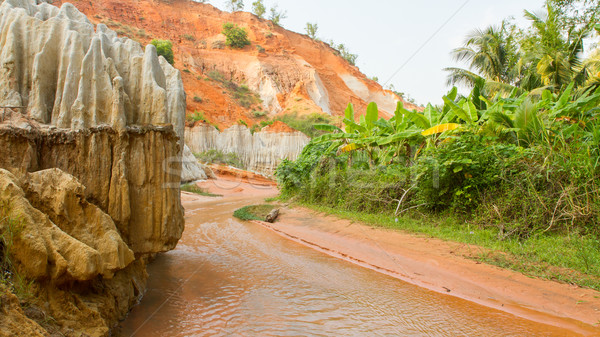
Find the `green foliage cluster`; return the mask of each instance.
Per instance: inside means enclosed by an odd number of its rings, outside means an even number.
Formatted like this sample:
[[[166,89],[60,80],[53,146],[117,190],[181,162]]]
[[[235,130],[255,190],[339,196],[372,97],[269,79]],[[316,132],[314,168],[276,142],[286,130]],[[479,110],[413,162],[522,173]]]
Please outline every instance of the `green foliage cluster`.
[[[239,104],[239,105],[244,107],[249,108],[262,103],[260,96],[255,92],[249,89],[249,87],[245,84],[238,85],[238,84],[230,80],[226,79],[225,75],[224,75],[218,71],[214,70],[208,73],[207,76],[214,81],[218,82],[224,87],[228,90],[229,95],[233,97]]]
[[[187,192],[193,193],[204,196],[213,197],[221,197],[222,195],[210,193],[205,190],[207,189],[204,189],[193,183],[189,183],[181,186],[180,189]]]
[[[213,149],[205,152],[199,153],[194,154],[199,161],[206,164],[219,164],[232,166],[238,168],[245,169],[245,166],[237,154],[228,152],[226,153],[222,151]]]
[[[261,121],[259,124],[261,128],[271,125],[274,123],[274,120],[268,120],[266,121]]]
[[[336,44],[332,39],[330,42],[329,40],[329,45],[336,51],[337,55],[341,56],[342,58],[352,65],[355,65],[358,57],[358,55],[356,54],[351,53],[344,44]]]
[[[445,212],[478,220],[478,225],[497,228],[500,237],[514,236],[523,238],[547,232],[567,233],[574,232],[590,235],[600,235],[597,225],[600,216],[600,90],[578,97],[571,84],[562,94],[554,94],[548,89],[538,96],[527,93],[489,99],[474,92],[468,97],[459,97],[455,87],[444,98],[445,105],[436,108],[429,104],[423,113],[405,110],[400,102],[391,120],[379,118],[376,104],[370,103],[366,113],[356,122],[352,105],[346,109],[345,130],[326,124],[316,124],[315,129],[329,132],[312,140],[296,162],[283,161],[276,173],[284,194],[299,194],[306,201],[353,210],[395,212],[413,209],[439,214]],[[372,189],[361,187],[362,182],[370,182]]]
[[[318,23],[313,23],[307,22],[305,28],[305,30],[307,34],[311,39],[316,40],[317,40]]]
[[[292,128],[301,132],[311,138],[316,137],[321,135],[325,132],[321,130],[317,130],[314,126],[320,124],[331,124],[332,120],[331,116],[325,114],[319,113],[314,113],[300,116],[295,112],[277,115],[274,120],[277,120],[283,122]]]
[[[281,20],[287,18],[287,11],[278,9],[278,5],[276,5],[270,8],[270,12],[269,19],[275,25],[280,26],[281,24]]]
[[[256,205],[246,206],[236,210],[233,214],[235,217],[245,221],[254,220],[264,221],[266,217],[275,207],[274,205],[264,204],[260,205]]]
[[[186,119],[190,122],[197,122],[199,121],[204,122],[208,122],[208,121],[204,115],[204,112],[200,111],[195,111],[193,114],[189,115],[188,115]]]
[[[172,66],[174,63],[174,56],[172,48],[172,42],[167,40],[152,39],[151,44],[155,46],[157,51],[158,56],[163,56]]]
[[[260,18],[263,19],[266,12],[266,8],[264,4],[263,0],[257,0],[252,3],[252,12]]]
[[[232,12],[239,11],[243,10],[244,6],[244,1],[242,0],[227,0],[226,2],[226,6],[229,11]]]
[[[253,112],[252,110],[252,115],[256,118],[261,118],[266,116],[267,114],[267,112],[266,111],[258,110],[254,110]]]
[[[596,20],[598,2],[580,0],[547,0],[545,15],[525,14],[532,24],[526,31],[507,24],[470,34],[464,47],[454,51],[456,58],[469,63],[470,70],[451,68],[450,83],[468,83],[472,90],[468,96],[460,96],[455,86],[444,97],[441,106],[427,105],[422,111],[408,110],[400,102],[390,120],[380,118],[376,103],[371,103],[363,114],[357,117],[351,104],[346,109],[342,128],[327,124],[316,124],[314,128],[327,133],[312,139],[295,162],[284,160],[277,169],[276,174],[284,198],[296,197],[302,202],[370,219],[397,228],[409,227],[415,231],[503,250],[506,254],[490,254],[481,260],[539,276],[562,280],[600,289],[600,270],[593,262],[600,254],[600,83],[597,52],[584,59],[582,38],[594,29],[600,30]],[[572,11],[582,11],[583,17],[575,17]]]
[[[189,34],[183,34],[182,37],[189,41],[195,41],[195,37],[193,35]]]
[[[19,299],[23,301],[29,300],[32,295],[31,289],[32,281],[19,274],[15,268],[12,261],[12,254],[14,242],[21,234],[24,228],[21,220],[10,215],[10,205],[7,201],[0,203],[0,286],[4,287],[16,294]]]
[[[222,29],[223,27],[222,33],[226,38],[226,45],[231,47],[240,49],[246,46],[252,44],[248,38],[246,30],[233,23],[224,23]]]
[[[478,85],[491,96],[499,92],[505,95],[516,89],[520,92],[549,89],[555,93],[563,91],[572,82],[580,92],[594,90],[600,86],[600,59],[597,55],[584,60],[586,40],[592,36],[600,16],[600,5],[599,1],[576,0],[547,0],[542,13],[525,11],[525,17],[529,22],[529,26],[522,28],[507,20],[503,21],[499,26],[490,26],[484,29],[475,30],[467,36],[463,46],[452,51],[455,60],[466,64],[467,68],[452,67],[444,69],[449,72],[448,80],[450,84],[465,84],[471,87]]]

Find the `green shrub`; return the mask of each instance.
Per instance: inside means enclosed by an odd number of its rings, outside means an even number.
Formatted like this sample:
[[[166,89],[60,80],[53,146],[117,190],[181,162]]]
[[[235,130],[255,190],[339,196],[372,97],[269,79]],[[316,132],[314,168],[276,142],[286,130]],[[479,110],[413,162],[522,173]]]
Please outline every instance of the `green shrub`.
[[[259,125],[258,124],[254,124],[250,129],[250,133],[253,134],[261,129]]]
[[[250,90],[248,86],[244,84],[239,85],[231,80],[226,79],[224,75],[218,71],[214,70],[208,73],[207,76],[211,79],[218,82],[225,87],[228,91],[222,93],[227,93],[237,101],[239,105],[248,108],[252,107],[253,105],[260,104],[262,101],[257,93]]]
[[[262,121],[259,123],[261,127],[262,128],[273,124],[275,122],[271,120],[272,121]]]
[[[161,40],[155,39],[151,41],[151,44],[155,46],[157,51],[158,56],[162,56],[172,65],[174,65],[174,56],[172,48],[172,42],[167,40]]]
[[[0,285],[7,287],[11,292],[15,293],[20,300],[25,301],[29,300],[32,295],[31,288],[33,281],[27,279],[18,273],[12,261],[12,253],[14,242],[21,234],[24,228],[22,221],[9,215],[10,205],[8,202],[0,202]]]
[[[200,161],[207,164],[220,164],[227,165],[243,169],[245,168],[241,160],[237,154],[228,152],[226,153],[222,151],[213,149],[205,152],[199,153],[195,153],[195,155],[198,159]]]
[[[258,110],[254,110],[253,112],[252,110],[252,115],[256,118],[260,118],[266,116],[267,114],[267,112]]]
[[[198,96],[194,96],[193,101],[199,103],[203,102],[202,101],[202,98]]]
[[[251,44],[247,36],[247,33],[245,29],[240,27],[235,24],[231,23],[224,23],[222,33],[226,38],[226,45],[231,47],[240,49],[247,45]]]
[[[187,120],[191,122],[196,122],[200,121],[204,122],[208,122],[208,121],[204,115],[204,112],[200,111],[195,111],[194,113],[188,116],[187,115]]]
[[[244,120],[240,119],[238,120],[238,124],[243,125],[247,127],[248,127],[248,125]]]
[[[325,114],[319,113],[314,113],[306,115],[298,116],[296,112],[279,115],[274,119],[283,122],[292,128],[301,132],[312,138],[322,135],[325,132],[314,129],[314,124],[331,124],[332,120],[330,116]]]
[[[208,192],[204,189],[192,183],[188,183],[190,184],[185,184],[181,186],[181,190],[184,191],[201,195],[211,197],[221,197],[222,195],[210,193]]]
[[[246,206],[236,210],[233,214],[235,217],[245,221],[251,220],[255,220],[264,221],[266,217],[275,207],[274,205],[263,204],[261,205],[256,205]]]
[[[263,2],[263,0],[257,0],[252,3],[252,12],[260,18],[263,19],[266,12],[266,8]]]
[[[195,41],[195,37],[193,35],[189,34],[184,34],[183,37],[184,38],[187,40],[191,41]]]

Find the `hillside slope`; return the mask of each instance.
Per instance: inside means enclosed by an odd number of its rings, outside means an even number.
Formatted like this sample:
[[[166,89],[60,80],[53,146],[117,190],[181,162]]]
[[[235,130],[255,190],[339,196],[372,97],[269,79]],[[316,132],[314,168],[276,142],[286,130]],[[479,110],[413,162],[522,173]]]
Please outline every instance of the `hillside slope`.
[[[364,112],[367,103],[371,101],[377,102],[384,116],[392,113],[399,98],[362,74],[357,67],[350,65],[325,43],[312,40],[308,36],[292,32],[246,12],[229,13],[221,11],[211,5],[184,0],[161,1],[157,0],[99,0],[95,1],[73,1],[74,5],[94,23],[104,23],[121,35],[126,35],[145,45],[153,39],[166,39],[173,42],[175,57],[175,67],[181,70],[187,97],[188,115],[198,111],[209,122],[223,129],[237,123],[241,119],[250,126],[280,113],[295,113],[299,115],[322,112],[336,116],[342,115],[347,103],[352,102],[358,112]],[[252,44],[239,51],[224,45],[225,38],[221,33],[224,22],[236,23],[247,30]],[[64,1],[58,0],[53,4],[60,7]],[[253,92],[261,96],[259,101]],[[415,108],[409,102],[406,107]]]

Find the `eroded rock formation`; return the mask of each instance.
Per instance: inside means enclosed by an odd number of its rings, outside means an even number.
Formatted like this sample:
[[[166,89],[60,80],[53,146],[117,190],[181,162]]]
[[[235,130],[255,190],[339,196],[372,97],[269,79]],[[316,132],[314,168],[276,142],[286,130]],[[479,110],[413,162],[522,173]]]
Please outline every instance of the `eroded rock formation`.
[[[180,73],[162,58],[157,57],[155,47],[149,44],[144,51],[138,43],[130,39],[120,38],[102,23],[95,28],[72,4],[66,3],[60,8],[44,3],[36,6],[32,0],[5,0],[0,6],[0,85],[0,106],[25,106],[32,118],[44,124],[54,125],[60,128],[83,129],[99,125],[109,125],[120,131],[127,125],[151,124],[155,125],[172,124],[180,138],[183,134],[185,99]]]
[[[8,253],[9,262],[0,253],[0,277],[8,278],[11,289],[0,288],[0,313],[12,316],[0,318],[0,334],[15,335],[57,334],[69,336],[105,336],[110,334],[110,328],[123,317],[145,291],[146,259],[154,254],[174,248],[183,230],[184,223],[179,191],[185,114],[185,96],[179,72],[157,55],[153,45],[143,49],[137,42],[119,37],[104,25],[93,26],[73,5],[65,4],[60,8],[31,0],[0,0],[0,106],[16,107],[9,109],[0,108],[0,250]],[[28,303],[27,309],[20,310],[9,290],[19,293],[20,300]]]
[[[237,154],[244,165],[247,169],[269,176],[273,174],[278,164],[284,159],[296,160],[304,147],[311,140],[301,132],[288,128],[277,128],[284,123],[276,122],[276,123],[252,134],[248,128],[242,125],[235,125],[221,132],[217,131],[212,125],[200,124],[186,129],[185,142],[193,152],[198,153],[214,150]]]
[[[210,122],[216,124],[223,130],[236,124],[241,118],[250,126],[261,122],[251,114],[256,107],[244,107],[217,81],[210,80],[214,72],[239,84],[245,84],[260,95],[264,111],[268,112],[270,117],[278,113],[295,113],[299,115],[317,112],[340,116],[349,102],[353,103],[358,114],[363,114],[369,101],[377,102],[383,116],[392,116],[398,100],[402,99],[366,76],[340,56],[338,52],[325,43],[272,24],[269,20],[260,19],[251,13],[237,11],[233,13],[221,11],[209,3],[183,0],[155,1],[149,0],[98,0],[72,2],[94,22],[103,22],[141,41],[148,42],[155,37],[172,41],[176,67],[183,71],[182,76],[188,96],[187,100],[188,112],[201,111]],[[232,22],[247,30],[251,44],[240,50],[225,47],[225,38],[221,33],[224,22]],[[69,0],[56,0],[54,4],[59,5]],[[406,108],[417,108],[405,101]]]
[[[185,145],[182,156],[182,172],[181,179],[182,183],[192,182],[198,180],[203,180],[207,179],[207,175],[203,166],[197,160],[187,145]]]

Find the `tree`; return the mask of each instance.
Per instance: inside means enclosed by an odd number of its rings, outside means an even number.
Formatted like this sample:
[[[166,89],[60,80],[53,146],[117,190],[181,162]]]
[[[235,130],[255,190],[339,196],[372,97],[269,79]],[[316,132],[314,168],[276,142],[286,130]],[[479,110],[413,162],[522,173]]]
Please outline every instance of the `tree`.
[[[263,19],[266,12],[266,8],[264,5],[263,0],[256,0],[256,1],[252,3],[252,12],[260,18]]]
[[[559,21],[565,23],[567,27],[579,27],[586,26],[597,22],[600,15],[600,2],[597,0],[547,0],[546,3],[555,9],[559,18]]]
[[[222,34],[226,36],[226,44],[231,47],[240,49],[247,45],[251,44],[247,36],[247,33],[245,29],[238,26],[232,23],[224,23],[223,26]]]
[[[305,30],[307,34],[311,39],[315,40],[317,39],[316,35],[318,30],[318,26],[316,23],[312,23],[308,22],[306,24]]]
[[[244,6],[244,4],[243,0],[227,0],[226,2],[226,6],[229,10],[231,12],[239,11],[243,10]]]
[[[558,92],[574,81],[576,86],[582,86],[591,75],[589,71],[583,64],[582,58],[584,46],[584,40],[591,32],[594,27],[590,24],[568,27],[563,20],[559,11],[551,5],[551,1],[548,1],[545,12],[539,13],[525,12],[525,17],[531,21],[531,28],[523,34],[521,45],[522,63],[532,65],[528,68],[535,70],[539,76],[544,86],[551,87]]]
[[[476,29],[468,35],[463,46],[455,49],[452,52],[453,57],[456,61],[468,63],[468,69],[456,68],[445,68],[444,70],[450,72],[448,76],[448,84],[453,85],[457,83],[461,83],[472,87],[478,78],[482,78],[499,83],[514,84],[515,78],[514,66],[518,57],[516,52],[517,48],[514,41],[514,37],[508,29],[505,21],[500,27],[490,26],[482,30]]]
[[[167,40],[159,40],[155,39],[151,41],[151,44],[155,46],[157,51],[158,56],[163,56],[172,66],[174,63],[174,55],[172,49],[172,42]]]
[[[353,66],[354,64],[355,66],[358,55],[350,53],[350,51],[346,48],[344,44],[340,44],[334,47],[340,54],[340,56]]]
[[[284,10],[280,11],[278,9],[278,5],[274,5],[270,10],[270,14],[269,18],[272,22],[274,24],[279,26],[281,21],[282,20],[286,18],[287,18],[287,11]]]

